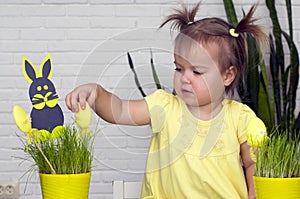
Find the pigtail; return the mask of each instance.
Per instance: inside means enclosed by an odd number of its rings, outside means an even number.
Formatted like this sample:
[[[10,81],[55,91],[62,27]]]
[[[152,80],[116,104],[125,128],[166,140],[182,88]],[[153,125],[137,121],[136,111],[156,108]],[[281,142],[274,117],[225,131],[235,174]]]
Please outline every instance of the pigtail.
[[[247,35],[250,34],[255,38],[257,47],[261,46],[262,50],[261,60],[256,61],[262,61],[266,52],[266,45],[268,42],[268,37],[264,30],[262,26],[253,23],[260,20],[252,17],[256,9],[257,5],[253,5],[249,11],[246,16],[244,16],[235,28],[230,25],[229,33],[232,41],[236,41],[231,43],[231,47],[234,57],[231,58],[231,63],[237,67],[238,72],[235,81],[231,85],[226,88],[232,95],[234,94],[233,89],[237,86],[238,82],[237,80],[242,79],[243,84],[246,73],[247,69],[247,60],[249,55],[247,45]]]
[[[195,5],[192,10],[189,10],[187,6],[183,4],[182,5],[182,10],[178,9],[174,9],[174,14],[168,16],[165,21],[161,24],[159,28],[161,28],[168,23],[171,22],[171,29],[176,29],[180,30],[180,31],[193,23],[194,23],[194,19],[199,8],[200,3],[199,3]]]
[[[254,36],[259,44],[261,45],[263,54],[265,54],[266,49],[266,45],[268,41],[268,37],[265,33],[261,25],[256,25],[253,23],[259,20],[257,18],[253,18],[253,15],[257,7],[257,5],[253,5],[248,13],[238,24],[235,29],[235,33],[240,34],[238,33],[250,34]]]

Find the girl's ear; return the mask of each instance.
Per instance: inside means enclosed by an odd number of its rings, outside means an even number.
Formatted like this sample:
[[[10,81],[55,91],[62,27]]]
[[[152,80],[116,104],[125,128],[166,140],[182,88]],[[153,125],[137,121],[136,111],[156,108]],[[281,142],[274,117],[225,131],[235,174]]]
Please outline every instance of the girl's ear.
[[[223,78],[224,86],[229,86],[234,80],[236,76],[237,72],[237,70],[235,66],[231,66],[227,69],[226,70],[224,74],[223,73]]]

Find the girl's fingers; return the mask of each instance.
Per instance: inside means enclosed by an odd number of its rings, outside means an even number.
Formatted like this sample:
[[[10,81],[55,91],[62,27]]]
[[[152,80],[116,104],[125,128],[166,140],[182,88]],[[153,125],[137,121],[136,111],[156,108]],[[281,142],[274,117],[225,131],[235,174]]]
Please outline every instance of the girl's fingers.
[[[82,110],[83,109],[84,111],[86,104],[87,98],[87,94],[84,92],[82,92],[78,94],[78,100],[76,108],[77,107],[78,109],[78,101],[79,103],[79,104]]]
[[[78,103],[79,97],[77,93],[76,89],[75,89],[66,96],[65,101],[68,108],[70,110],[73,112],[77,112],[78,110]]]
[[[88,102],[91,107],[95,104],[94,103],[96,91],[97,86],[96,85],[88,84],[87,85],[83,85],[76,88],[67,95],[65,99],[65,102],[68,108],[69,109],[73,112],[78,112],[78,104],[80,105],[81,109],[85,109],[86,107],[86,102]]]
[[[65,103],[68,109],[71,110],[72,110],[72,107],[70,99],[70,93],[66,95],[65,99]]]

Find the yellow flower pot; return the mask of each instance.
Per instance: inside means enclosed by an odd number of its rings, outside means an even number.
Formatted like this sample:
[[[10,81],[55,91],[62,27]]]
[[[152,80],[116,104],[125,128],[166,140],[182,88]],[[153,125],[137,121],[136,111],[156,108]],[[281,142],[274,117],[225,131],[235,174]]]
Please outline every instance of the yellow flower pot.
[[[40,178],[40,182],[42,191],[43,199],[88,199],[89,188],[90,182],[91,173],[85,173],[81,174],[39,174]]]
[[[257,199],[300,199],[300,177],[290,178],[270,178],[260,177],[254,176],[254,182],[256,193]]]

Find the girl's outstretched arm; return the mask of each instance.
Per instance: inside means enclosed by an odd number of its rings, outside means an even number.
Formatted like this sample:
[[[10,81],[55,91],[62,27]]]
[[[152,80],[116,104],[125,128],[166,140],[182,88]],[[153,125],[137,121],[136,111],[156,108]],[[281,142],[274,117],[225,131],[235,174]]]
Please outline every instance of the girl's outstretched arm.
[[[100,117],[109,123],[129,125],[145,125],[150,124],[150,114],[145,100],[123,100],[111,93],[107,91],[101,86],[97,84],[86,84],[80,86],[76,88],[67,95],[65,99],[66,104],[69,109],[74,112],[78,112],[78,102],[83,109],[85,108],[86,101]]]
[[[255,199],[256,197],[254,186],[253,177],[256,163],[253,161],[250,155],[250,150],[251,146],[248,145],[247,142],[243,142],[245,143],[242,143],[240,149],[241,153],[241,157],[246,171],[246,178],[248,190],[248,198],[251,199]]]

